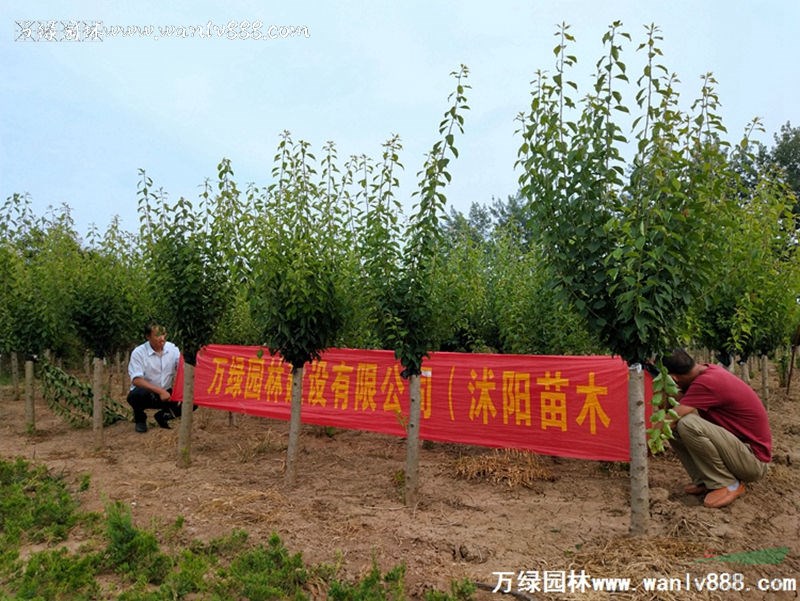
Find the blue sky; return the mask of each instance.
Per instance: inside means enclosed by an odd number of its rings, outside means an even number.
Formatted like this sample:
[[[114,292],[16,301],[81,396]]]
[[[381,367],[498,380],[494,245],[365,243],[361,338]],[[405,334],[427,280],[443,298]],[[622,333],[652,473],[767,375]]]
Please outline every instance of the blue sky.
[[[700,76],[711,70],[718,81],[723,119],[732,140],[738,140],[751,118],[760,117],[767,131],[758,138],[771,146],[773,134],[787,121],[800,126],[800,29],[800,4],[792,0],[675,0],[671,2],[575,0],[478,1],[401,1],[195,2],[0,1],[0,196],[29,192],[38,214],[51,205],[69,204],[81,235],[93,224],[103,231],[117,214],[126,230],[135,230],[138,170],[143,167],[172,200],[197,197],[205,178],[215,178],[219,159],[230,158],[240,189],[250,182],[268,185],[279,134],[285,130],[313,145],[319,156],[326,140],[335,141],[341,160],[355,153],[379,157],[382,142],[398,133],[403,142],[401,196],[409,207],[425,153],[434,141],[453,81],[448,74],[463,63],[470,68],[469,112],[447,195],[451,206],[466,212],[472,202],[487,203],[514,193],[517,186],[515,116],[528,105],[534,71],[552,68],[555,25],[564,21],[572,27],[579,64],[572,77],[586,93],[595,62],[602,54],[601,38],[611,22],[619,19],[635,39],[622,53],[633,81],[640,74],[643,55],[634,51],[650,22],[662,27],[663,63],[681,79],[682,106],[686,111],[700,90]],[[26,41],[24,22],[102,22],[103,41]],[[260,20],[263,38],[285,26],[304,28],[308,35],[271,39],[184,38],[158,35],[161,27],[231,27],[252,37],[252,24]],[[154,26],[154,34],[125,37],[112,33],[114,26]],[[633,108],[634,85],[624,99]]]

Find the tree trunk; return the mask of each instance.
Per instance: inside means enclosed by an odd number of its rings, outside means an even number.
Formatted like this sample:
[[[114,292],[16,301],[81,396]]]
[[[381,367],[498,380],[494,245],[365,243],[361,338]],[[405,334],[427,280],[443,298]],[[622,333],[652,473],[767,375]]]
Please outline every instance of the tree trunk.
[[[27,431],[31,433],[35,431],[35,415],[34,392],[34,361],[29,359],[25,361],[25,413],[26,427]]]
[[[305,369],[302,367],[292,367],[292,388],[291,411],[285,475],[285,483],[286,487],[290,488],[294,486],[296,479],[296,459],[298,451],[300,430],[302,425],[301,418],[303,374]]]
[[[122,360],[121,353],[118,351],[114,353],[113,364],[113,369],[109,371],[115,376],[119,378],[120,384],[120,390],[124,390],[124,380],[122,372]],[[114,385],[113,377],[110,377],[109,380],[111,389],[110,387],[109,395],[111,395],[111,391]]]
[[[127,395],[130,388],[130,384],[129,377],[127,372],[128,360],[123,358],[122,353],[118,353],[119,360],[120,386],[120,390],[123,397]]]
[[[420,374],[410,375],[409,384],[410,405],[409,412],[409,419],[407,427],[407,453],[405,477],[405,506],[414,508],[418,501],[418,479],[419,457],[419,433],[421,417],[421,397],[420,393],[421,385]]]
[[[18,355],[16,352],[12,352],[10,356],[10,364],[13,394],[13,400],[17,402],[20,398],[20,385],[19,362]]]
[[[792,344],[791,349],[788,371],[786,378],[786,394],[789,394],[792,375],[794,365],[797,346]]]
[[[629,365],[628,398],[629,420],[630,472],[630,494],[631,516],[629,532],[634,536],[647,534],[649,523],[648,452],[646,438],[644,379],[644,373],[640,364]]]
[[[184,371],[183,398],[181,406],[181,417],[179,431],[178,458],[177,465],[181,468],[188,468],[191,464],[191,442],[192,424],[194,409],[194,378],[195,366],[191,365],[187,362],[184,362]]]
[[[104,381],[104,363],[102,358],[96,357],[93,360],[93,384],[92,388],[93,394],[93,426],[94,444],[95,450],[101,450],[104,446],[104,410],[103,403]]]
[[[762,391],[762,401],[767,408],[769,404],[769,363],[768,358],[766,354],[761,356],[761,369]]]

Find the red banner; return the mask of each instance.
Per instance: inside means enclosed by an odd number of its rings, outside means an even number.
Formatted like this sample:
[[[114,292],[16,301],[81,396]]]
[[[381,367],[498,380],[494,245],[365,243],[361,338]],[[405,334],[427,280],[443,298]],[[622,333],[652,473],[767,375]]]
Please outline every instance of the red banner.
[[[421,439],[494,447],[526,449],[542,454],[597,460],[629,461],[627,393],[628,367],[622,359],[605,356],[555,356],[476,354],[437,352],[424,361],[421,382]],[[332,349],[304,368],[302,422],[313,424],[378,432],[403,436],[409,413],[408,380],[401,377],[402,368],[391,351]],[[262,347],[209,345],[199,353],[195,372],[194,401],[200,406],[286,420],[290,419],[292,368]],[[182,383],[176,380],[175,391],[180,394]],[[652,396],[647,378],[647,399]]]

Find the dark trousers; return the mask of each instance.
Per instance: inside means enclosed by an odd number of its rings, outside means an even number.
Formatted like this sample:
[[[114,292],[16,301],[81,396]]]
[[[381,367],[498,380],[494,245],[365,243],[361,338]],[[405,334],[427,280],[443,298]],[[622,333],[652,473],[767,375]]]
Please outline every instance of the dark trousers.
[[[181,413],[181,404],[173,401],[162,401],[157,394],[143,388],[135,387],[130,390],[126,400],[133,409],[134,423],[146,423],[147,419],[145,409],[154,409],[161,410],[170,415],[178,417]]]

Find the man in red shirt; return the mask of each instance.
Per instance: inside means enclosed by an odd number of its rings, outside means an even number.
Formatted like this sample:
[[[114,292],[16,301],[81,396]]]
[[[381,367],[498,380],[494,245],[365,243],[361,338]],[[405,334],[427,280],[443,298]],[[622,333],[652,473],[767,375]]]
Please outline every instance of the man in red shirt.
[[[662,362],[681,391],[675,410],[680,420],[672,427],[676,438],[670,442],[693,482],[684,489],[687,494],[705,494],[704,506],[715,508],[726,507],[745,492],[745,482],[757,481],[766,475],[771,458],[771,433],[765,408],[758,396],[749,385],[722,367],[714,364],[698,364],[682,349],[662,358]]]

